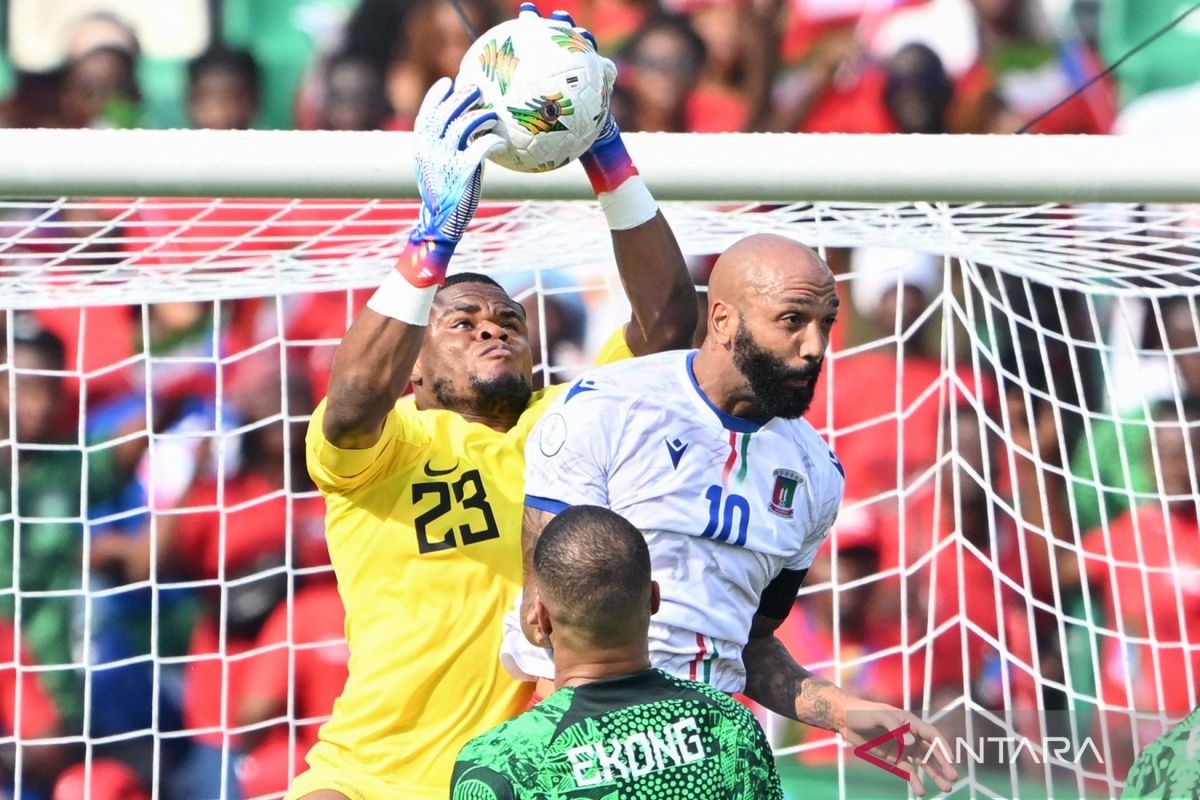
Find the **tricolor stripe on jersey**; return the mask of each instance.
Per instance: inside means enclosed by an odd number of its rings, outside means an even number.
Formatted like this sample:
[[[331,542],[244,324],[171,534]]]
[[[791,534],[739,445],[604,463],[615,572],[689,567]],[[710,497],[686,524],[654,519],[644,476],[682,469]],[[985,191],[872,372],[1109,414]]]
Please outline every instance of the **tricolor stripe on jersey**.
[[[749,445],[752,433],[748,432],[741,433],[730,430],[728,434],[730,452],[724,466],[722,474],[722,484],[728,488],[729,478],[735,464],[740,458],[741,462],[735,478],[736,485],[740,486],[745,480],[748,470]]]

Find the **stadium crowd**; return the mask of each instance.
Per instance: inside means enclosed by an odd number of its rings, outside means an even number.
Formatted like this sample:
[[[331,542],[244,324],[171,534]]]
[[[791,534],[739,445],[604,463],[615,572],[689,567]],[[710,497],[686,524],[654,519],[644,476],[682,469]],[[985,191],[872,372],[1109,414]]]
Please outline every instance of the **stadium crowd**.
[[[0,734],[53,741],[21,746],[24,797],[81,798],[89,763],[92,798],[145,797],[157,775],[163,798],[255,796],[281,792],[334,704],[347,669],[340,606],[323,539],[323,505],[303,465],[303,425],[326,389],[333,346],[367,295],[312,293],[285,301],[187,302],[9,313],[0,347]],[[1200,595],[1170,571],[1172,564],[1200,565],[1200,522],[1191,496],[1200,462],[1200,357],[1195,308],[1185,299],[1140,307],[1141,373],[1160,376],[1147,395],[1114,393],[1095,345],[1111,334],[1093,329],[1082,296],[1038,290],[1013,298],[1019,312],[1059,339],[1016,326],[1003,370],[1026,377],[1025,392],[994,374],[943,370],[938,317],[922,314],[943,290],[943,264],[933,257],[864,248],[827,253],[851,312],[835,333],[835,354],[808,419],[830,439],[847,473],[847,504],[781,636],[809,664],[842,662],[840,682],[890,704],[934,708],[965,692],[984,707],[1063,708],[1067,698],[1014,666],[1023,661],[1051,682],[1065,681],[1063,651],[1088,644],[1095,622],[1125,635],[1100,635],[1098,667],[1071,677],[1112,705],[1187,711],[1188,686],[1156,675],[1200,674]],[[624,130],[693,132],[1018,133],[1138,134],[1200,129],[1200,28],[1183,26],[1048,114],[1041,114],[1178,12],[1173,3],[1106,0],[560,0],[619,63],[614,112]],[[10,38],[0,124],[7,127],[154,127],[408,130],[428,84],[454,72],[471,39],[446,0],[228,0],[209,4],[204,46],[190,58],[164,57],[141,45],[155,22],[98,12],[77,18],[43,46],[51,63],[24,67]],[[546,360],[557,366],[584,364],[600,312],[572,294],[545,297]],[[473,28],[482,31],[514,10],[488,0],[462,0]],[[961,613],[975,624],[965,638],[952,626],[914,649],[916,637]],[[91,231],[86,211],[64,208],[55,222]],[[1077,623],[1062,626],[1033,601],[1071,611]],[[171,219],[136,219],[147,237],[170,229]],[[261,346],[281,325],[288,352]],[[835,758],[826,747],[801,755],[809,764]],[[703,285],[712,260],[696,259],[692,275]],[[1152,637],[1167,648],[1125,644],[1127,637]],[[81,247],[70,260],[104,259]],[[1058,404],[1025,401],[1052,392]],[[1143,585],[1146,567],[1163,578]]]

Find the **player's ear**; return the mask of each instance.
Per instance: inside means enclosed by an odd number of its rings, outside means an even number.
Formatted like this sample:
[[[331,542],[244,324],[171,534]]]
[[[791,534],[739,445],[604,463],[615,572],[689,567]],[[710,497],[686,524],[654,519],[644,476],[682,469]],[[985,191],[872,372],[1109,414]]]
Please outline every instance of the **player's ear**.
[[[414,388],[421,385],[423,381],[422,374],[422,363],[419,355],[414,363],[410,375],[410,382]]]
[[[732,307],[723,301],[717,300],[711,303],[708,314],[708,333],[706,338],[712,339],[715,344],[724,347],[730,346],[736,332],[736,312]]]
[[[651,581],[650,602],[650,607],[651,615],[658,613],[661,603],[661,593],[660,586],[657,581]]]
[[[534,604],[534,614],[536,618],[536,627],[548,645],[553,629],[552,621],[546,607],[539,597],[535,597]]]

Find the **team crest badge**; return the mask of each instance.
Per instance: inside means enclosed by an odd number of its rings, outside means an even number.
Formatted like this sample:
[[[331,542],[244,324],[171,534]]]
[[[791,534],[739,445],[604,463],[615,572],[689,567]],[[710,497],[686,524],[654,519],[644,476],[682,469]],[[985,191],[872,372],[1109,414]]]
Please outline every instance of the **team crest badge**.
[[[775,480],[769,510],[776,515],[786,518],[792,518],[794,514],[794,504],[798,486],[803,482],[803,478],[796,472],[784,469],[775,469],[774,474]]]

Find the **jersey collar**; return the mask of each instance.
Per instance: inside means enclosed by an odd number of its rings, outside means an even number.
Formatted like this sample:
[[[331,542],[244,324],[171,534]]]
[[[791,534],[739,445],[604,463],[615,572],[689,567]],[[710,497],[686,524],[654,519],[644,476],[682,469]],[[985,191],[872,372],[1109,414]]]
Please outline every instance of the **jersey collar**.
[[[760,417],[752,418],[740,417],[726,413],[713,404],[698,384],[694,372],[693,361],[698,351],[694,350],[687,354],[685,362],[685,369],[691,386],[695,393],[711,411],[725,429],[739,433],[756,433],[773,417]]]

